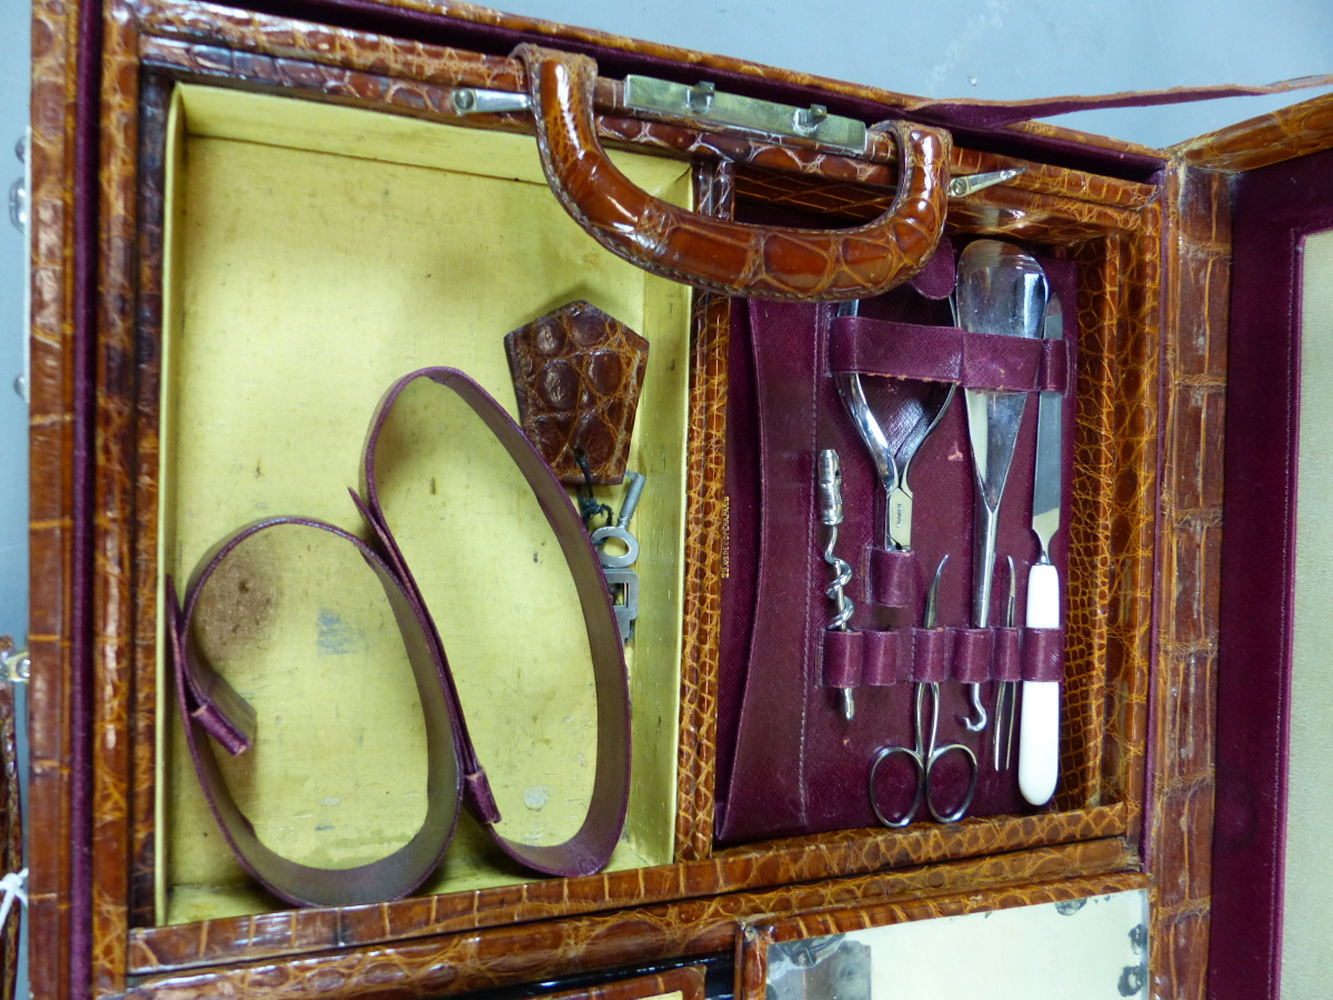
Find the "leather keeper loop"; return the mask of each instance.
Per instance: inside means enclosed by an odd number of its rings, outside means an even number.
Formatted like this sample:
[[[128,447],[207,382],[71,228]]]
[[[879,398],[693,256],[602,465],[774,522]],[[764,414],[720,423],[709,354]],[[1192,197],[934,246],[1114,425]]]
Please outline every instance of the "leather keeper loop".
[[[868,547],[866,560],[867,570],[864,575],[866,582],[866,599],[868,603],[895,608],[910,606],[914,603],[912,564],[913,557],[910,551]]]
[[[991,679],[991,657],[994,640],[994,635],[991,629],[974,629],[954,629],[953,670],[952,679],[964,683],[982,683]]]
[[[830,369],[833,374],[852,373],[954,383],[969,389],[1033,392],[1066,390],[1069,376],[1069,343],[1065,340],[1039,340],[967,332],[958,328],[878,320],[856,316],[844,316],[833,319],[830,342]]]
[[[1040,682],[1062,682],[1064,678],[1065,629],[1024,629],[1021,664],[1021,680]]]
[[[952,631],[947,629],[929,629],[913,628],[912,632],[913,642],[913,651],[912,662],[913,670],[912,681],[919,683],[936,683],[949,680],[951,672],[950,666],[955,644]]]
[[[1022,679],[1022,630],[1018,628],[998,627],[993,630],[994,634],[994,645],[992,650],[990,670],[990,679],[996,681],[1017,681]]]
[[[862,677],[863,647],[863,633],[855,631],[827,630],[825,634],[823,665],[824,684],[829,687],[848,688],[859,686]]]
[[[863,654],[862,683],[869,686],[888,686],[911,681],[913,668],[912,657],[904,654],[903,647],[908,634],[899,630],[889,631],[867,631],[860,633],[863,637]]]

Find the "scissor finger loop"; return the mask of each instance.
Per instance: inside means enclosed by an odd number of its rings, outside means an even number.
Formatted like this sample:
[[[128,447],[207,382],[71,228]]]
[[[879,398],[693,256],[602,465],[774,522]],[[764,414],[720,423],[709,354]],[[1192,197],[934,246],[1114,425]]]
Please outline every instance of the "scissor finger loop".
[[[902,828],[908,826],[913,820],[927,794],[926,767],[922,757],[918,752],[907,746],[881,747],[873,759],[869,773],[869,799],[873,810],[880,823],[889,828]],[[897,816],[889,816],[881,809],[877,784],[877,774],[882,763],[896,755],[902,755],[910,759],[916,772],[914,780],[914,797],[907,809]]]
[[[928,810],[936,821],[942,823],[952,823],[961,820],[966,813],[976,792],[979,778],[979,765],[974,751],[965,744],[951,743],[934,749],[927,761],[924,799]],[[960,753],[966,758],[969,777],[968,786],[962,798],[956,807],[948,812],[941,811],[937,806],[934,795],[934,788],[931,777],[937,762],[950,753]]]
[[[914,747],[894,746],[883,747],[874,755],[869,774],[869,796],[872,808],[881,823],[891,828],[901,828],[910,824],[924,801],[930,815],[937,821],[943,823],[957,822],[965,815],[975,794],[979,778],[979,765],[974,751],[964,744],[954,743],[937,746],[939,715],[939,697],[938,684],[918,683],[916,687],[914,706]],[[877,780],[879,768],[887,759],[899,754],[910,759],[915,769],[913,799],[907,810],[897,815],[886,815],[880,804]],[[953,809],[946,811],[939,809],[935,800],[932,774],[938,762],[949,754],[963,754],[969,774],[967,787],[961,800]],[[931,699],[929,714],[926,707],[927,688]]]

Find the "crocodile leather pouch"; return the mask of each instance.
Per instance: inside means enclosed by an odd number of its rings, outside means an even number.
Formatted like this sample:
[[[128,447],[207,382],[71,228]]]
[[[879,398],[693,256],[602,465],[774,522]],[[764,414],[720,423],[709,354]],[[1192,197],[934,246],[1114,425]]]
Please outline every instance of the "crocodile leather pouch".
[[[631,436],[646,369],[649,346],[647,340],[611,316],[582,300],[571,302],[506,335],[504,341],[524,431],[560,479],[567,484],[617,484],[624,480]]]

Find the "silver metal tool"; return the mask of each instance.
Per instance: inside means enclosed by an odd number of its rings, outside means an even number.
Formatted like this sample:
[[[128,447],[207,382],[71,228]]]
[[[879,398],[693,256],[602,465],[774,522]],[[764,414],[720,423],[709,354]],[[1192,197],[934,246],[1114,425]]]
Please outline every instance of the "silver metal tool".
[[[626,472],[625,477],[629,484],[616,523],[594,530],[590,536],[603,568],[603,574],[614,602],[613,608],[622,642],[628,642],[632,635],[639,608],[639,576],[631,567],[640,555],[640,545],[636,538],[627,528],[641,497],[646,480],[644,476],[631,470]],[[626,548],[623,553],[608,552],[606,543],[614,538]]]
[[[997,772],[1011,768],[1015,709],[1017,695],[1016,682],[999,680],[996,684],[994,710],[995,722],[993,736],[993,767]],[[1014,559],[1010,555],[1007,559],[1009,576],[1009,592],[1006,604],[1005,627],[1013,628],[1016,624],[1016,571]],[[1004,748],[1002,759],[1001,754],[1002,744]]]
[[[993,240],[979,240],[968,245],[960,256],[956,294],[957,320],[964,330],[994,335],[1033,338],[1040,337],[1049,288],[1039,262],[1013,245]],[[965,395],[969,434],[977,481],[976,540],[973,567],[973,616],[975,627],[986,628],[989,622],[1000,506],[1027,399],[1026,393],[967,389]],[[974,717],[967,722],[968,729],[975,732],[984,729],[988,720],[980,699],[979,685],[970,685]]]
[[[939,715],[939,683],[917,683],[914,694],[914,747],[892,746],[881,748],[874,757],[869,771],[869,795],[872,808],[881,823],[892,828],[909,826],[923,801],[934,820],[943,823],[956,822],[965,815],[976,792],[979,775],[979,766],[975,753],[966,744],[956,743],[937,746]],[[878,770],[884,762],[897,755],[905,756],[912,762],[916,775],[913,801],[907,810],[896,816],[886,815],[880,805],[876,782]],[[970,775],[968,785],[960,802],[951,810],[944,810],[936,803],[931,777],[938,762],[949,753],[962,754]],[[947,554],[940,562],[928,592],[923,624],[925,628],[937,628],[938,588],[948,558]],[[925,701],[928,692],[932,701],[928,717]]]
[[[832,570],[833,577],[825,593],[834,605],[834,613],[827,626],[829,631],[846,631],[848,622],[854,612],[854,604],[844,591],[852,576],[852,566],[835,554],[839,526],[843,520],[842,485],[840,459],[836,450],[826,449],[819,453],[817,466],[820,513],[821,523],[827,528],[824,558]],[[855,714],[854,691],[850,688],[839,688],[844,719],[851,721]]]
[[[1049,555],[1050,541],[1059,529],[1062,485],[1062,401],[1060,392],[1046,391],[1040,394],[1032,522],[1033,530],[1041,545],[1041,560],[1029,569],[1025,625],[1031,628],[1060,628],[1060,576]],[[1019,749],[1019,788],[1027,801],[1040,806],[1052,797],[1058,779],[1060,688],[1059,682],[1024,682],[1022,720]],[[1058,296],[1050,295],[1044,322],[1044,339],[1063,339],[1063,314]]]
[[[906,429],[896,441],[891,441],[870,407],[859,374],[849,373],[838,376],[837,383],[841,398],[875,464],[877,474],[886,494],[886,503],[883,541],[886,548],[911,550],[913,496],[908,480],[911,463],[918,449],[939,423],[952,400],[956,387],[951,383],[933,384],[926,400],[907,399],[902,402],[903,411],[894,415],[893,426]],[[839,306],[839,316],[856,316],[860,303],[853,301]]]

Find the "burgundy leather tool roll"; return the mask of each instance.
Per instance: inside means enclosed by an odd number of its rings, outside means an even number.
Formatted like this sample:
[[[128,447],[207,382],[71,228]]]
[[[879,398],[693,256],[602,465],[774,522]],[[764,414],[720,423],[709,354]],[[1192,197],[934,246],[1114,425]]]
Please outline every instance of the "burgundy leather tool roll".
[[[1018,792],[1016,771],[992,768],[991,729],[972,734],[963,725],[970,711],[965,682],[981,682],[985,707],[992,707],[996,681],[1062,679],[1065,630],[1023,629],[1028,569],[1041,555],[1031,527],[1038,391],[1059,389],[1063,395],[1063,509],[1067,511],[1072,462],[1077,340],[1075,272],[1060,260],[1041,259],[1051,286],[1065,304],[1063,342],[971,335],[952,327],[949,305],[906,286],[860,304],[858,316],[839,316],[836,305],[738,301],[733,307],[728,428],[729,575],[724,579],[719,721],[718,838],[728,842],[876,825],[868,785],[871,763],[881,747],[913,745],[914,682],[941,682],[938,742],[970,744],[980,763],[980,782],[967,815],[996,815],[1031,811]],[[961,387],[1001,389],[1029,393],[1001,510],[990,628],[972,629],[973,518],[975,479]],[[960,388],[910,466],[915,510],[910,551],[894,551],[881,536],[886,499],[874,466],[839,396],[835,374],[859,372],[870,404],[892,434],[895,414],[912,410],[932,387],[950,381]],[[846,592],[856,607],[845,633],[827,630],[833,614],[816,478],[816,456],[828,447],[840,454],[845,517],[834,548],[853,568]],[[890,813],[912,799],[910,770],[887,761],[876,772],[877,796]],[[964,768],[944,758],[934,777],[941,802],[963,797],[968,778]],[[947,556],[939,583],[938,628],[921,629],[929,583]],[[1009,587],[1006,556],[1016,563],[1016,628],[1004,627]],[[1067,581],[1068,527],[1053,540],[1051,559]],[[855,716],[844,719],[835,684],[854,690]]]
[[[238,860],[257,880],[283,899],[303,905],[344,905],[385,900],[410,893],[432,872],[448,847],[464,802],[504,854],[536,872],[568,876],[591,874],[606,866],[625,823],[630,773],[629,694],[623,651],[598,559],[565,490],[521,430],[488,393],[457,368],[428,368],[405,376],[389,388],[372,420],[364,454],[364,499],[352,493],[370,528],[370,544],[333,525],[300,517],[277,517],[241,528],[206,555],[193,575],[181,608],[169,581],[169,635],[174,657],[177,693],[193,762],[215,818]],[[415,533],[412,547],[400,544],[392,505],[381,498],[383,444],[396,401],[416,382],[458,395],[498,440],[522,473],[552,528],[576,588],[586,628],[597,701],[596,765],[591,802],[580,828],[564,843],[537,845],[510,840],[495,828],[501,817],[471,738],[445,648],[410,563],[449,558]],[[378,860],[352,868],[323,868],[297,863],[265,845],[237,803],[220,768],[209,736],[230,753],[262,752],[262,735],[255,732],[255,712],[214,668],[216,662],[278,646],[286,605],[308,603],[297,611],[337,616],[325,608],[338,593],[355,592],[372,604],[380,601],[374,587],[357,586],[356,577],[368,570],[383,596],[380,631],[392,621],[401,637],[402,658],[414,674],[427,734],[426,817],[407,843]],[[339,738],[334,725],[327,738]]]

